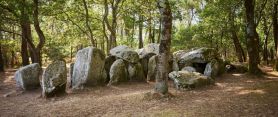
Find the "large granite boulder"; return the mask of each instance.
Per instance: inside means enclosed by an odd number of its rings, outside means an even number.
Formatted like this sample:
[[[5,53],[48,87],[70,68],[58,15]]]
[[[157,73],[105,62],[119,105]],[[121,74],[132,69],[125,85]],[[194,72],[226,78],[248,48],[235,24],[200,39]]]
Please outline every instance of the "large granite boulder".
[[[74,66],[72,81],[72,88],[75,89],[82,88],[85,86],[89,86],[102,85],[105,83],[106,77],[106,73],[104,68],[105,60],[105,56],[104,52],[97,48],[93,47],[88,47],[81,50],[80,49],[76,55],[76,60]]]
[[[47,67],[44,72],[42,78],[42,93],[43,97],[51,97],[57,95],[61,95],[59,94],[65,93],[65,90],[67,82],[67,74],[66,63],[63,61],[55,61]]]
[[[71,82],[72,83],[71,79],[72,80],[73,75],[74,63],[72,63],[70,64],[69,73],[69,77],[67,77],[67,88],[71,88],[72,86]]]
[[[124,45],[120,45],[116,47],[114,47],[114,48],[110,50],[110,55],[113,56],[114,56],[119,59],[119,58],[129,62],[131,63],[135,63],[139,62],[139,56],[137,52],[133,50],[129,47]]]
[[[197,72],[195,68],[190,66],[187,66],[181,69],[181,71],[196,72]]]
[[[201,49],[197,49],[184,54],[185,55],[182,55],[178,61],[179,67],[180,69],[186,66],[192,66],[194,62],[195,63],[204,63],[204,64],[208,63],[214,59],[218,59],[219,58],[217,53],[214,49],[210,48],[199,48]]]
[[[173,80],[176,88],[179,89],[189,89],[199,87],[206,85],[212,84],[213,82],[213,80],[212,79],[197,72],[180,71],[174,71],[170,73],[169,74],[169,78]]]
[[[220,60],[217,60],[215,59],[213,60],[209,63],[207,64],[204,72],[204,75],[209,77],[214,78],[219,75],[223,73],[224,71],[225,73],[225,67],[224,63]]]
[[[189,52],[190,51],[184,50],[179,50],[173,53],[174,58],[177,58],[175,59],[180,60],[182,56]]]
[[[148,54],[151,53],[158,55],[159,53],[159,44],[155,43],[151,43],[138,50],[137,51],[140,57],[141,58],[142,58]]]
[[[107,58],[106,56],[105,63],[105,70],[107,75],[106,82],[107,84],[109,82],[110,78],[109,72],[112,65],[116,60],[116,57],[114,56],[108,56]]]
[[[140,62],[143,68],[144,73],[145,77],[147,77],[148,71],[148,66],[149,60],[152,56],[156,56],[155,55],[154,53],[149,53],[147,54],[140,59]]]
[[[115,61],[112,65],[110,69],[110,80],[108,84],[108,86],[111,85],[118,84],[120,82],[124,82],[128,81],[128,72],[126,68],[126,64],[124,60],[120,59],[119,59]]]
[[[139,56],[137,52],[132,50],[124,50],[126,51],[122,51],[122,52],[119,57],[118,55],[117,57],[129,62],[130,63],[138,63],[139,61]]]
[[[152,56],[149,60],[148,64],[148,68],[147,81],[154,81],[155,79],[156,72],[157,62],[158,56],[156,55],[154,56]]]
[[[133,50],[131,48],[125,45],[120,45],[116,47],[115,47],[110,50],[110,55],[113,56],[120,57],[122,52],[124,51],[131,50]]]
[[[141,63],[136,63],[138,64],[129,64],[128,66],[128,70],[127,68],[128,72],[128,76],[129,80],[134,81],[144,81],[145,79],[144,73]]]
[[[14,77],[15,77],[16,82],[17,86],[25,90],[29,90],[34,89],[40,87],[40,84],[39,77],[41,69],[39,64],[37,63],[33,63],[35,64],[31,64],[23,67],[17,70]]]

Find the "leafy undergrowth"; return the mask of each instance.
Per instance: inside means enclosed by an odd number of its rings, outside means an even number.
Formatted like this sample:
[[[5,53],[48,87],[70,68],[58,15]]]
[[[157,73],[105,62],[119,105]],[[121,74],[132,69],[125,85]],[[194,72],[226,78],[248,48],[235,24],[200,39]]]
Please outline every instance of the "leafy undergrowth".
[[[16,90],[16,86],[13,77],[14,70],[9,70],[6,72],[0,74],[0,116],[105,116],[122,117],[133,116],[176,117],[184,116],[193,117],[212,117],[219,116],[223,117],[246,116],[252,117],[257,116],[278,117],[278,73],[273,71],[269,68],[265,67],[264,70],[268,74],[260,78],[259,78],[245,74],[225,74],[217,78],[215,85],[208,86],[188,91],[178,91],[173,88],[172,82],[170,82],[170,91],[174,96],[173,98],[157,100],[148,100],[144,99],[144,95],[152,90],[153,86],[153,83],[129,83],[111,87],[99,87],[89,88],[82,91],[72,92],[62,96],[49,99],[40,98],[40,88],[34,91],[22,92]],[[10,93],[8,97],[4,96]]]

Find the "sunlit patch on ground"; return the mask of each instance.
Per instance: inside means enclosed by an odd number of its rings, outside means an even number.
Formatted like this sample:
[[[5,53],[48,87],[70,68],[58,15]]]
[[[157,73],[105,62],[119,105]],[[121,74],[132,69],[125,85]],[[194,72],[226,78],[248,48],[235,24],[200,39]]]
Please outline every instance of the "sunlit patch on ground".
[[[265,91],[263,90],[258,90],[260,89],[256,90],[243,90],[237,93],[240,95],[243,95],[252,93],[259,94],[265,94]]]

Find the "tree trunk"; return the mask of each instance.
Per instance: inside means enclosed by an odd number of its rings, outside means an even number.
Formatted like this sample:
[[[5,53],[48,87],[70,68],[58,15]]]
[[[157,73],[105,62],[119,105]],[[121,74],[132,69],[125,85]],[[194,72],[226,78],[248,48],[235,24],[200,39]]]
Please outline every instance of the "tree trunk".
[[[2,51],[2,45],[0,41],[0,72],[4,72],[4,61]],[[2,34],[1,36],[2,31],[1,33],[0,31],[0,39],[2,39]]]
[[[231,10],[230,19],[231,28],[230,30],[232,39],[234,44],[237,57],[239,62],[245,62],[244,52],[241,45],[237,35],[236,30],[237,29],[234,23],[235,22],[234,19],[235,18],[234,15],[234,11],[233,9]]]
[[[90,38],[89,36],[92,45],[95,47],[97,47],[97,44],[95,38],[94,40],[94,36],[89,23],[90,22],[89,19],[89,14],[86,0],[81,0],[83,1],[83,5],[85,10],[85,18],[86,26],[89,32],[89,34]]]
[[[45,42],[45,38],[44,34],[41,29],[40,26],[40,24],[38,18],[39,12],[38,12],[39,10],[38,5],[39,7],[39,3],[38,0],[33,0],[34,4],[34,9],[33,13],[34,11],[33,15],[34,23],[35,30],[39,38],[39,42],[35,50],[36,55],[37,59],[36,57],[36,63],[39,63],[42,67],[42,62],[41,51],[43,47]]]
[[[158,0],[158,6],[162,20],[162,32],[159,49],[159,53],[157,62],[156,79],[155,88],[155,92],[159,93],[164,95],[168,93],[168,84],[167,86],[168,78],[168,69],[169,64],[168,60],[170,55],[171,37],[172,25],[172,15],[170,6],[168,0]]]
[[[246,10],[246,14],[247,28],[246,26],[247,47],[249,58],[249,71],[250,73],[255,75],[260,73],[261,72],[259,68],[258,69],[259,59],[259,49],[257,41],[258,41],[258,38],[256,38],[256,33],[257,35],[256,28],[254,20],[254,10],[255,2],[252,0],[245,0],[245,3],[244,3]]]
[[[269,63],[268,58],[269,58],[268,55],[269,57],[268,52],[268,41],[269,33],[271,28],[271,24],[268,28],[267,24],[267,20],[265,16],[263,19],[263,23],[264,27],[263,25],[264,35],[264,40],[263,55],[263,59],[267,64],[268,65]]]
[[[20,20],[22,40],[21,41],[21,49],[22,65],[24,66],[29,65],[28,47],[27,39],[31,36],[28,36],[28,26],[30,25],[29,21],[29,17],[28,19],[29,15],[26,13],[25,6],[25,2],[24,0],[22,6],[20,10],[21,16]]]
[[[160,17],[159,23],[159,27],[158,34],[157,43],[160,43],[161,35],[162,21],[162,19]]]
[[[141,49],[139,48],[143,48],[143,35],[142,37],[143,29],[143,17],[144,16],[140,15],[139,20],[139,35],[138,36],[139,44],[138,48]]]
[[[109,40],[109,39],[106,32],[106,24],[108,21],[108,17],[107,19],[108,15],[108,9],[107,0],[104,0],[105,4],[104,2],[105,6],[105,7],[104,11],[102,24],[103,30],[102,29],[104,36],[104,37],[106,41],[106,52],[108,55],[111,48],[111,46]]]
[[[275,68],[277,72],[278,69],[278,41],[277,43],[278,39],[278,20],[277,22],[278,15],[277,17],[278,13],[277,6],[278,6],[278,2],[276,1],[273,7],[273,14],[272,19],[273,17],[272,21],[273,19],[273,32],[275,44],[276,54],[276,63]]]

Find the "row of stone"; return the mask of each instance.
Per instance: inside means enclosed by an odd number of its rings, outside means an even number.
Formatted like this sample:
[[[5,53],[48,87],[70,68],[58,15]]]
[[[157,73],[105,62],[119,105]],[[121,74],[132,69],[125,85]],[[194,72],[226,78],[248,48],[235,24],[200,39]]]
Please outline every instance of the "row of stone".
[[[25,90],[29,90],[34,89],[40,86],[42,87],[42,95],[45,97],[50,97],[55,95],[58,94],[64,93],[65,91],[67,79],[67,74],[66,63],[63,61],[55,61],[47,67],[43,73],[41,83],[39,78],[40,76],[40,72],[42,71],[40,65],[36,63],[20,68],[15,74],[15,79],[18,87],[19,87]]]
[[[118,46],[110,50],[109,56],[106,58],[104,52],[99,49],[92,47],[87,47],[77,52],[75,63],[70,66],[70,86],[73,89],[81,89],[88,86],[105,85],[105,84],[112,85],[120,83],[120,82],[154,80],[156,72],[157,60],[159,49],[159,44],[150,44],[143,48],[135,51],[126,46]],[[219,60],[213,50],[204,48],[188,52],[177,52],[171,55],[169,62],[169,76],[175,83],[177,87],[186,87],[185,85],[189,84],[190,85],[198,83],[200,78],[208,80],[219,73]],[[43,95],[47,97],[55,94],[58,92],[65,92],[65,89],[67,81],[67,76],[66,63],[63,61],[55,61],[47,67],[42,76],[41,85],[43,91]],[[15,77],[18,85],[25,89],[31,89],[40,85],[39,76],[41,70],[39,64],[33,64],[19,69],[16,73]],[[206,63],[205,72],[197,73],[200,72],[193,64],[197,63]]]

